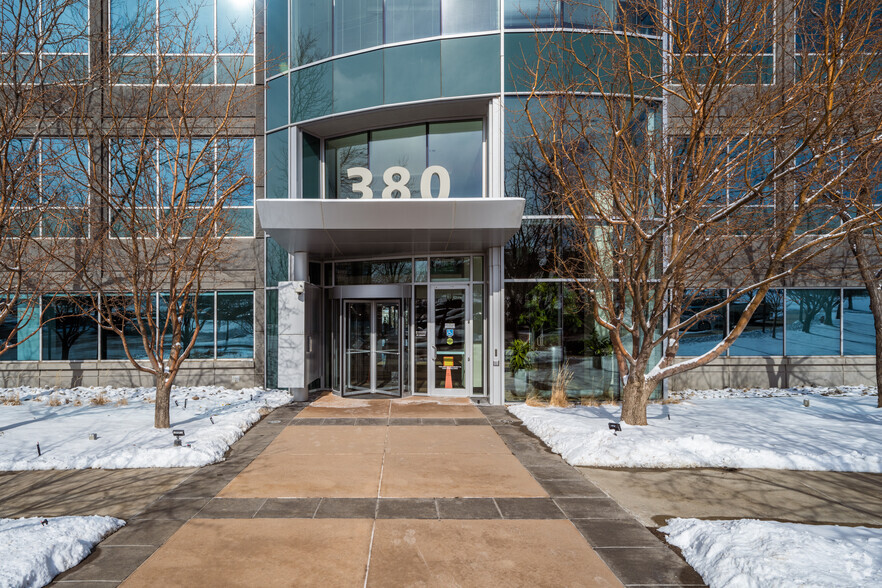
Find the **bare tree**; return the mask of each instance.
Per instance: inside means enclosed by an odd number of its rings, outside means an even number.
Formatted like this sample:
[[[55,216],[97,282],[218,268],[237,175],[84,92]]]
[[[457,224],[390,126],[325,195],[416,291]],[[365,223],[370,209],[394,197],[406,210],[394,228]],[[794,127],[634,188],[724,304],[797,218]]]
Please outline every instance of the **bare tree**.
[[[224,240],[238,221],[230,208],[243,195],[251,199],[252,163],[251,139],[239,139],[239,135],[253,136],[256,90],[252,84],[255,68],[251,55],[252,19],[240,23],[239,35],[229,43],[239,54],[234,56],[213,37],[214,27],[205,25],[205,7],[191,7],[182,11],[158,5],[159,28],[152,1],[137,12],[112,16],[109,49],[92,69],[91,87],[99,89],[87,94],[67,121],[69,134],[89,136],[92,158],[87,166],[92,200],[91,239],[80,241],[76,254],[67,260],[68,268],[78,274],[77,295],[71,297],[108,332],[117,336],[122,353],[138,371],[152,375],[156,386],[155,428],[169,428],[170,390],[184,362],[196,352],[200,332],[212,311],[203,293],[211,273],[220,269],[228,253]],[[77,84],[68,90],[82,95],[89,90]],[[209,5],[209,22],[214,9]]]
[[[566,214],[571,239],[566,256],[557,254],[556,270],[582,291],[598,324],[607,329],[624,384],[622,418],[627,424],[646,425],[646,403],[663,380],[714,361],[743,333],[770,289],[814,259],[842,244],[852,229],[869,221],[865,212],[844,220],[839,213],[844,203],[831,201],[829,187],[852,174],[862,155],[879,147],[882,119],[862,114],[880,100],[879,70],[871,64],[880,57],[879,27],[858,26],[878,13],[880,2],[842,0],[836,27],[819,27],[810,14],[831,15],[833,1],[719,0],[653,0],[619,3],[616,11],[606,9],[616,2],[564,1],[564,21],[569,13],[610,34],[537,33],[536,60],[525,59],[524,73],[531,91],[522,104],[531,142],[553,181],[544,187],[545,197]],[[684,362],[677,359],[680,337],[737,299],[747,300],[730,329],[708,352]],[[707,291],[719,292],[708,304]]]

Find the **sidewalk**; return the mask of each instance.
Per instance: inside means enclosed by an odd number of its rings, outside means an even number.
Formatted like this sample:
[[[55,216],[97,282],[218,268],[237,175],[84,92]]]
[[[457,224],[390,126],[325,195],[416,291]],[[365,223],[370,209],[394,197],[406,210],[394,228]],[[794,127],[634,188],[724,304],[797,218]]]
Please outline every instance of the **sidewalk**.
[[[284,586],[320,584],[324,586],[481,585],[541,586],[701,585],[701,578],[671,550],[594,485],[548,450],[501,407],[477,408],[464,400],[352,400],[325,396],[308,406],[288,406],[276,410],[238,442],[226,462],[201,469],[129,521],[128,525],[104,541],[86,561],[56,578],[57,586],[142,586]]]

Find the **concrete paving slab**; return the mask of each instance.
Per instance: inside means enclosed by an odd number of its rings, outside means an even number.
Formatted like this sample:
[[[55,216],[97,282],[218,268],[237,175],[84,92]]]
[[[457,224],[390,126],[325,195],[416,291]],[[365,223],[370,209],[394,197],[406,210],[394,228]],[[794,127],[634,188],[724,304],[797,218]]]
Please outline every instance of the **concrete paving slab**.
[[[434,499],[407,499],[383,498],[378,501],[377,514],[377,519],[438,519],[438,511]]]
[[[234,479],[219,493],[219,497],[242,498],[330,497],[377,497],[383,453],[371,454],[345,454],[285,456],[259,456],[238,476]]]
[[[212,498],[195,516],[195,518],[208,518],[212,519],[231,518],[252,518],[263,505],[266,499],[262,498]]]
[[[565,519],[565,515],[552,499],[548,498],[495,498],[497,505],[504,519]]]
[[[462,418],[482,418],[480,411],[466,399],[432,399],[419,399],[413,400],[407,399],[400,401],[392,401],[390,414],[392,418],[447,418],[451,419]]]
[[[554,586],[621,586],[621,584],[568,521],[377,520],[366,586]],[[553,546],[550,551],[540,546]]]
[[[675,517],[714,518],[720,519],[753,518],[791,522],[882,526],[882,502],[867,497],[882,495],[882,474],[764,470],[680,469],[664,470],[578,468],[580,472],[612,497],[648,527],[663,526],[667,519]]]
[[[448,499],[438,498],[436,502],[440,518],[445,519],[500,519],[501,515],[494,499],[490,498],[454,498]]]
[[[627,585],[662,585],[701,586],[705,585],[700,575],[670,549],[658,543],[658,547],[597,548],[596,552],[622,582]]]
[[[512,454],[466,454],[444,453],[440,454],[386,454],[380,493],[381,497],[451,497],[543,497],[548,495]]]
[[[571,521],[593,547],[659,547],[659,539],[649,531],[641,524],[631,519],[623,520],[577,519]]]
[[[142,511],[160,496],[191,476],[196,469],[182,468],[178,469],[69,470],[6,472],[0,473],[0,518],[101,515],[127,519]]]
[[[570,519],[631,519],[631,516],[618,504],[613,500],[605,496],[597,496],[595,497],[588,497],[574,498],[570,497],[554,498],[557,504]]]
[[[336,518],[340,519],[357,518],[362,518],[373,519],[376,513],[377,503],[377,498],[323,498],[315,513],[315,518]]]
[[[326,418],[388,418],[391,400],[373,400],[344,398],[328,393],[316,400],[298,414],[296,419]]]
[[[206,498],[161,498],[150,505],[134,518],[139,519],[182,520],[187,520],[191,518],[203,508],[210,500]]]
[[[130,520],[126,525],[101,542],[101,546],[146,546],[160,546],[166,541],[183,525],[183,521],[175,520]]]
[[[264,503],[255,515],[255,518],[313,518],[321,500],[320,498],[284,498],[280,499],[266,499]]]
[[[121,582],[139,567],[156,550],[155,546],[109,546],[99,545],[85,560],[78,565],[56,576],[56,581],[76,582],[87,581],[100,581]]]
[[[474,426],[467,427],[445,426],[402,426],[388,428],[387,449],[389,453],[409,453],[413,454],[432,453],[460,453],[497,454],[510,455],[510,451],[489,426],[482,427]]]
[[[283,430],[263,452],[261,457],[282,456],[297,456],[301,455],[383,453],[386,437],[386,429],[381,427],[337,426],[319,426],[317,427],[289,427]]]
[[[260,586],[264,587],[317,585],[330,586],[354,586],[363,584],[370,543],[372,520],[249,519],[245,520],[192,520],[185,525],[122,585],[128,587]]]

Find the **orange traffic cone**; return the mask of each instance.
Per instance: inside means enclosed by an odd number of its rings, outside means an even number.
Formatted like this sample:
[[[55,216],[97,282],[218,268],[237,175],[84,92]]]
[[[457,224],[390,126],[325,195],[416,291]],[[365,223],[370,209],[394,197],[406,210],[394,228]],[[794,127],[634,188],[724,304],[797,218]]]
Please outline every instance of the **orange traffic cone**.
[[[453,388],[452,381],[452,367],[445,367],[446,371],[445,386],[446,389],[451,389]]]

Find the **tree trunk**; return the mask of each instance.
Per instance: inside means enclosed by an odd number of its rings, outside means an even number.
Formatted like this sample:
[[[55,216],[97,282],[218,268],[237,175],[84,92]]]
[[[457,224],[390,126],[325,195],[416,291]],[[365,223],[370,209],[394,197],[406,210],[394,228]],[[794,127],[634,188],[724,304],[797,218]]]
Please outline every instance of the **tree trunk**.
[[[875,360],[877,391],[877,408],[882,408],[882,290],[879,289],[881,285],[876,278],[874,269],[870,262],[867,252],[864,248],[865,241],[862,231],[852,231],[848,236],[848,241],[858,266],[864,284],[868,292],[870,300],[870,307],[874,322],[876,355]]]
[[[646,410],[649,395],[645,392],[649,384],[645,379],[630,377],[622,391],[622,407],[621,420],[627,424],[632,425],[647,425]]]
[[[875,364],[876,372],[877,394],[877,408],[882,408],[882,360],[879,359],[882,358],[882,321],[879,320],[874,316],[876,340],[876,360]]]
[[[156,388],[155,402],[154,427],[160,429],[166,429],[170,427],[170,401],[171,383],[166,374],[160,374],[155,376]]]

